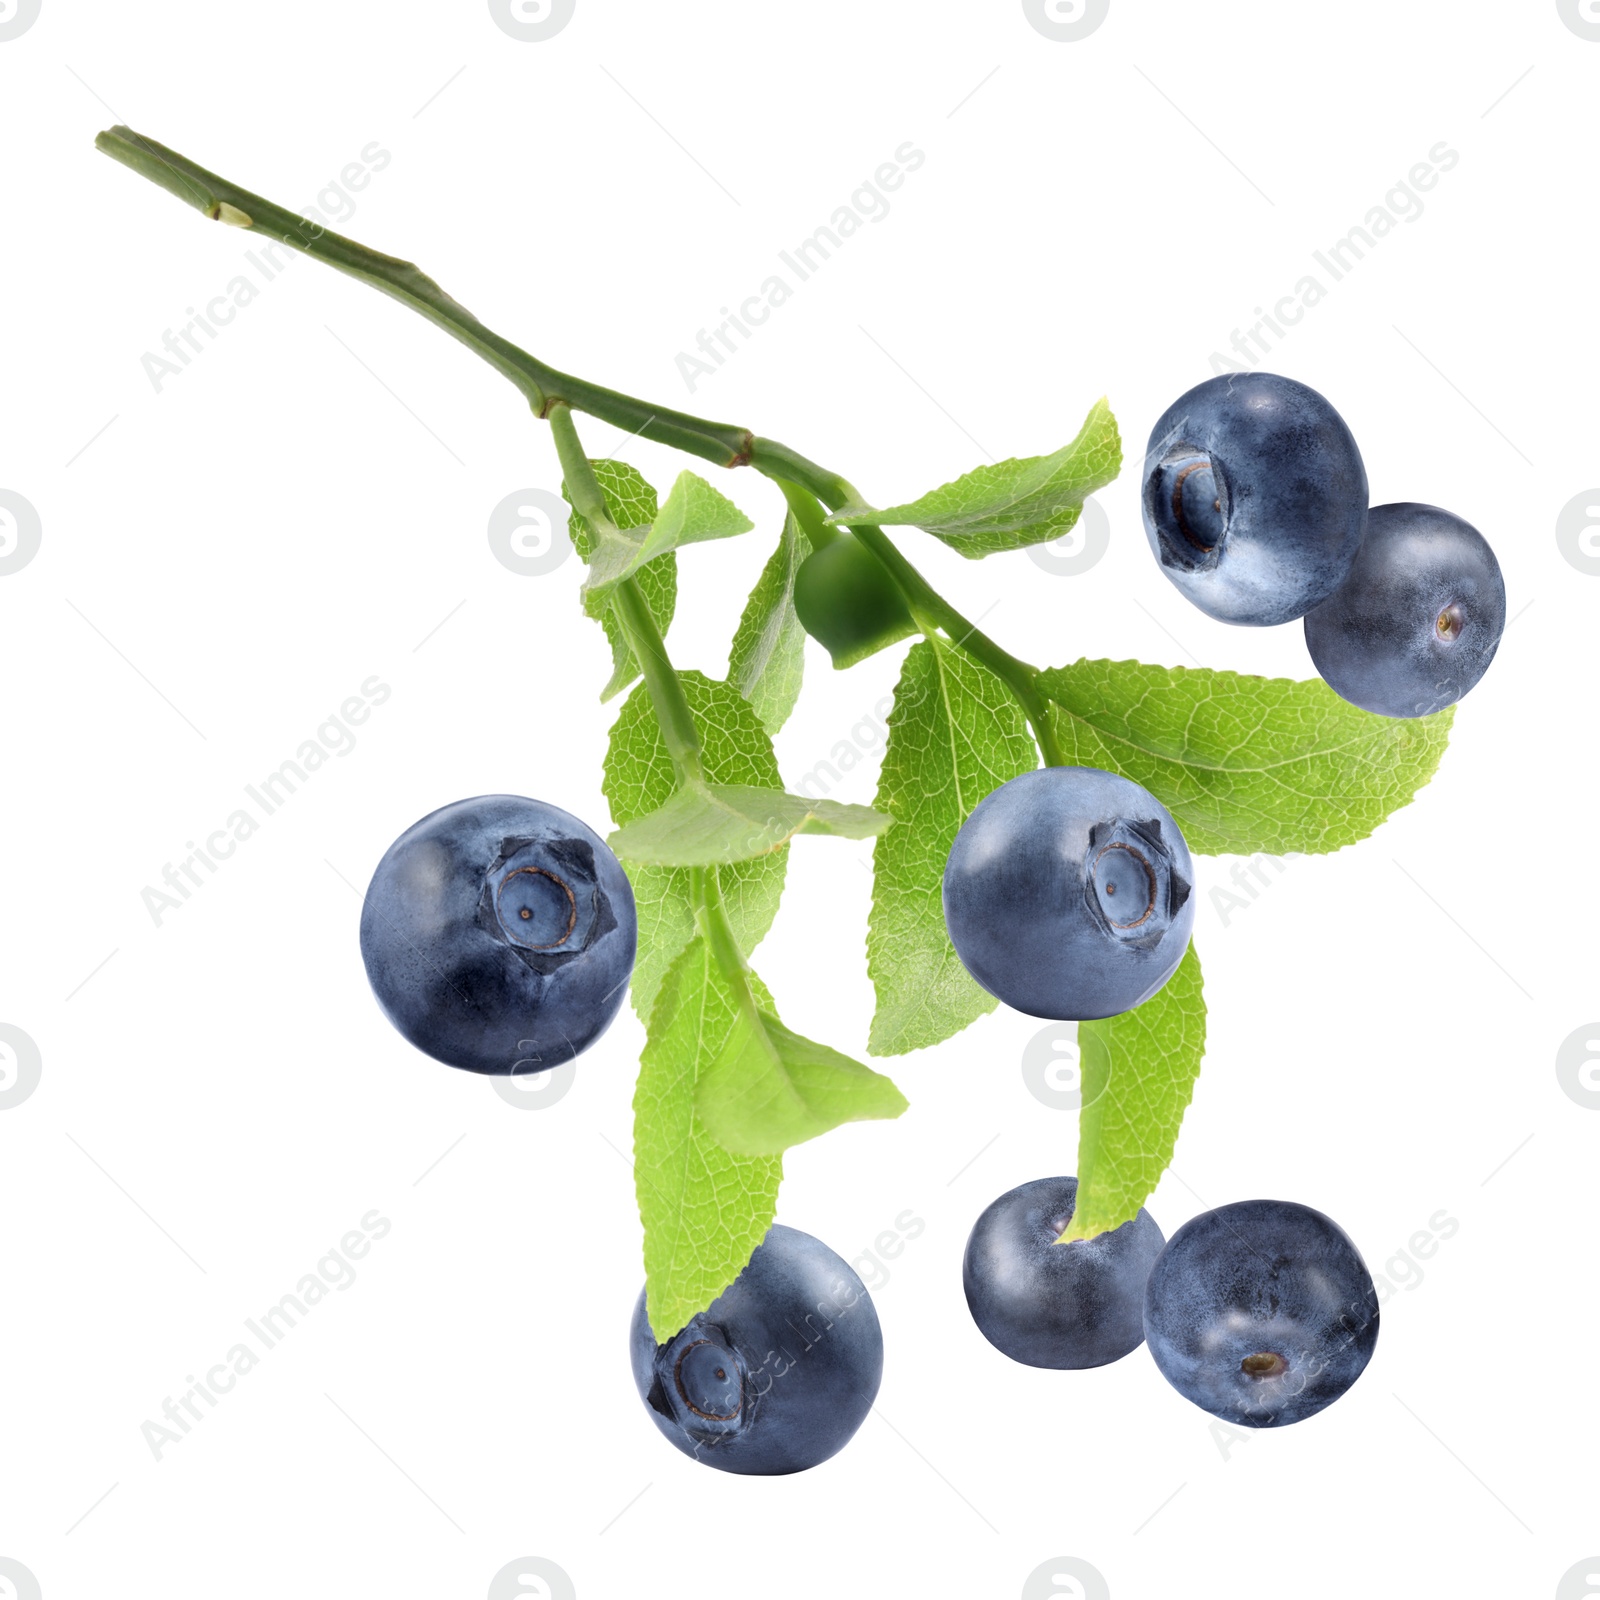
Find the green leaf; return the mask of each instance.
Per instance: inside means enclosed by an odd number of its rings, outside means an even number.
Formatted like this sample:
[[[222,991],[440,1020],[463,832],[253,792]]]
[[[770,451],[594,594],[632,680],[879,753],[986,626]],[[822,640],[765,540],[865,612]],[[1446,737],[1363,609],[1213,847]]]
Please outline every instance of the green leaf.
[[[647,1309],[656,1340],[664,1343],[735,1280],[774,1219],[784,1149],[852,1120],[899,1116],[907,1104],[890,1080],[828,1048],[794,1034],[777,1021],[771,997],[755,973],[743,975],[749,993],[740,996],[702,937],[694,937],[673,961],[659,986],[635,1095],[635,1184],[645,1237]]]
[[[597,602],[609,588],[683,545],[735,536],[751,530],[753,524],[734,504],[699,476],[685,470],[680,474],[651,524],[638,539],[608,535],[594,546],[585,591],[588,605]]]
[[[909,650],[896,692],[875,806],[897,822],[875,845],[873,902],[868,940],[868,966],[878,999],[868,1045],[873,1054],[897,1054],[932,1045],[961,1030],[998,1003],[969,977],[950,943],[944,923],[941,894],[944,867],[958,828],[980,801],[1001,784],[1038,765],[1038,755],[1019,708],[998,677],[945,643],[930,637]]]
[[[859,839],[881,834],[893,820],[864,806],[805,798],[757,786],[710,784],[679,789],[665,805],[613,833],[607,843],[620,858],[630,863],[680,867],[709,866],[748,860],[783,847],[797,833],[831,835]]]
[[[1117,425],[1105,398],[1096,403],[1075,440],[1050,456],[1010,460],[983,466],[907,504],[884,511],[845,506],[828,519],[838,524],[915,525],[971,559],[1058,539],[1076,524],[1085,497],[1116,479],[1123,457]]]
[[[720,539],[750,531],[754,525],[732,502],[696,474],[685,470],[680,473],[644,541],[648,559],[661,552],[688,543]]]
[[[626,529],[650,525],[657,513],[656,492],[633,466],[616,460],[596,459],[592,463],[611,517],[619,528]],[[638,665],[605,596],[592,596],[585,590],[583,601],[586,613],[601,622],[612,648],[614,671],[600,697],[603,703],[622,691],[640,675]],[[639,576],[639,586],[660,632],[665,635],[671,623],[675,609],[677,578],[675,557],[669,557],[652,563]],[[588,562],[594,555],[597,539],[584,518],[574,510],[569,519],[570,536],[581,558]]]
[[[850,1121],[898,1117],[906,1108],[905,1098],[889,1079],[832,1049],[793,1033],[779,1022],[769,1001],[740,998],[725,973],[713,962],[696,968],[707,989],[719,993],[719,1007],[729,1003],[737,1009],[737,1021],[721,1032],[711,1060],[700,1057],[695,1099],[697,1114],[707,1131],[726,1149],[742,1156],[772,1156]]]
[[[1092,1237],[1130,1221],[1153,1191],[1171,1159],[1184,1113],[1191,1099],[1205,1049],[1206,1013],[1199,960],[1192,943],[1175,973],[1160,991],[1134,1010],[1109,1019],[1081,1022],[1078,1027],[1082,1096],[1077,1167],[1078,1188],[1073,1216],[1062,1238],[1067,1241]]]
[[[1447,743],[1454,708],[1424,718],[1397,720],[1374,716],[1343,701],[1320,680],[1265,679],[1221,671],[1161,667],[1126,661],[1084,660],[1040,674],[1037,685],[1058,709],[1053,722],[1067,762],[1117,771],[1150,789],[1173,813],[1191,850],[1209,855],[1333,851],[1365,838],[1432,778]]]
[[[637,1199],[643,1224],[648,1316],[657,1342],[666,1342],[735,1280],[773,1221],[783,1165],[780,1156],[742,1157],[730,1153],[713,1139],[694,1113],[696,1079],[741,1019],[732,998],[714,980],[715,968],[704,941],[696,939],[682,950],[661,981],[634,1098],[635,1122],[634,1165]]]
[[[795,611],[793,597],[796,574],[811,547],[793,512],[787,513],[777,548],[766,564],[747,602],[730,650],[728,680],[751,704],[769,733],[776,735],[791,714],[800,692],[803,672],[805,632]]]
[[[703,767],[710,781],[781,791],[782,785],[770,739],[748,703],[732,687],[693,671],[678,674],[700,737]],[[629,696],[612,729],[602,784],[614,822],[621,828],[662,807],[676,790],[672,765],[647,693],[642,685]],[[695,934],[689,869],[639,866],[628,869],[637,909],[640,946],[629,993],[640,1018],[648,1023],[663,974]],[[768,932],[777,911],[785,879],[786,849],[716,870],[733,933],[742,951],[751,952]]]

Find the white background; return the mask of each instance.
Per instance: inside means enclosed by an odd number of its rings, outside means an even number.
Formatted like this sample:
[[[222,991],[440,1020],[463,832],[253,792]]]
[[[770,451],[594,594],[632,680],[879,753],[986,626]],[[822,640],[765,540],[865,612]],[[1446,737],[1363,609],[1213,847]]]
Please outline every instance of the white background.
[[[1093,1564],[1112,1595],[1548,1595],[1594,1553],[1596,1113],[1558,1085],[1558,1046],[1595,1015],[1594,574],[1558,551],[1560,510],[1596,481],[1593,175],[1599,52],[1553,4],[1120,0],[1088,39],[1051,41],[1012,3],[745,5],[591,0],[548,42],[515,41],[484,6],[45,3],[34,27],[0,46],[4,214],[0,485],[38,508],[41,553],[0,583],[6,820],[0,864],[0,1020],[38,1042],[42,1083],[0,1123],[0,1555],[31,1570],[45,1596],[479,1595],[519,1556],[558,1562],[581,1596],[1013,1594],[1056,1556]],[[888,1346],[880,1409],[836,1460],[794,1479],[715,1475],[662,1442],[633,1392],[624,1339],[642,1268],[627,1151],[640,1028],[626,1011],[553,1108],[529,1111],[406,1047],[371,1002],[357,950],[358,891],[391,838],[434,806],[483,791],[529,792],[604,828],[605,642],[577,610],[578,561],[526,578],[495,560],[485,527],[505,495],[560,482],[548,434],[499,376],[393,302],[300,258],[158,394],[140,360],[241,271],[249,238],[203,220],[92,149],[121,120],[288,206],[306,205],[374,140],[389,154],[343,231],[418,262],[488,322],[560,367],[781,437],[893,504],[992,457],[1053,450],[1107,392],[1135,457],[1156,415],[1443,140],[1460,161],[1265,361],[1332,397],[1363,445],[1375,500],[1430,499],[1467,515],[1497,547],[1514,621],[1430,788],[1362,846],[1289,864],[1225,923],[1213,896],[1236,862],[1199,864],[1211,1048],[1175,1161],[1149,1208],[1168,1233],[1204,1206],[1264,1194],[1326,1209],[1396,1286],[1363,1382],[1309,1424],[1232,1443],[1163,1383],[1143,1351],[1095,1373],[1042,1373],[1005,1362],[973,1329],[958,1282],[966,1230],[995,1194],[1074,1164],[1076,1118],[1029,1095],[1020,1059],[1038,1024],[1004,1012],[891,1069],[913,1104],[899,1124],[851,1127],[791,1153],[779,1216],[857,1257],[908,1211],[923,1228],[871,1276]],[[1046,664],[1091,654],[1309,676],[1300,629],[1229,630],[1189,607],[1151,561],[1130,473],[1103,494],[1112,548],[1082,577],[1050,577],[1023,554],[970,565],[913,531],[902,548],[1016,654]],[[756,959],[792,1027],[858,1053],[866,1042],[867,846],[798,843],[780,920]],[[140,894],[375,673],[393,690],[357,738],[158,928]],[[693,397],[674,360],[909,139],[926,163]],[[330,1297],[158,1463],[140,1430],[375,1207],[393,1227]],[[744,473],[717,477],[764,531],[684,556],[675,656],[714,674],[780,515],[776,492]],[[812,646],[806,699],[778,743],[791,784],[877,713],[904,649],[838,675]],[[679,463],[591,422],[590,453],[624,452],[662,485]],[[875,749],[835,795],[871,800]]]

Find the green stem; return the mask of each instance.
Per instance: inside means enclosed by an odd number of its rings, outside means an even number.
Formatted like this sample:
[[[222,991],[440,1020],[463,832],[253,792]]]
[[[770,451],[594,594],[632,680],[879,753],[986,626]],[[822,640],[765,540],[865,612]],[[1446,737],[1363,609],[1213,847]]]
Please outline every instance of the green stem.
[[[863,504],[862,498],[848,480],[813,462],[781,443],[752,435],[749,440],[747,462],[765,475],[782,483],[786,481],[800,485],[831,509],[836,510],[842,506]]]
[[[915,621],[925,634],[938,627],[954,645],[984,664],[1008,686],[1027,717],[1047,765],[1065,765],[1055,734],[1048,703],[1035,686],[1038,669],[1005,651],[939,594],[879,527],[869,524],[851,524],[850,531],[884,566],[906,600]],[[818,497],[833,510],[862,503],[852,485],[784,447],[758,437],[753,442],[750,464],[772,476],[784,471],[790,475],[776,480],[816,548],[812,525],[830,526],[816,516]]]
[[[582,445],[569,406],[556,404],[547,415],[563,475],[563,488],[569,504],[589,525],[597,537],[620,533],[610,513],[592,463]]]
[[[98,135],[97,148],[214,219],[264,234],[377,288],[428,318],[496,368],[523,393],[537,414],[556,423],[562,416],[582,468],[563,463],[571,490],[584,493],[592,483],[599,521],[609,527],[602,496],[572,431],[570,409],[579,409],[632,433],[726,466],[752,465],[779,484],[815,548],[835,536],[795,487],[834,509],[864,503],[849,481],[776,441],[636,399],[555,370],[487,328],[413,264],[372,250],[231,183],[151,139],[120,125]],[[1030,722],[1047,765],[1063,764],[1046,702],[1035,687],[1036,670],[1003,650],[938,595],[879,528],[853,525],[851,532],[885,564],[916,616],[945,630],[952,643],[994,671],[1007,684]],[[676,763],[699,774],[698,740],[688,713],[679,690],[648,608],[631,580],[622,585],[613,606],[634,648]]]
[[[1048,703],[1036,685],[1038,669],[1010,654],[976,627],[934,590],[879,527],[866,524],[850,526],[855,537],[880,560],[900,589],[924,634],[936,627],[943,631],[951,643],[987,667],[1007,685],[1023,710],[1041,750],[1046,765],[1065,765],[1055,734]]]
[[[663,640],[636,578],[626,578],[616,586],[611,603],[638,663],[680,785],[704,783],[704,777],[698,733],[679,679],[667,655]]]
[[[744,464],[752,441],[747,430],[705,421],[665,407],[654,407],[552,368],[489,329],[411,263],[376,252],[234,184],[128,128],[119,126],[99,134],[96,147],[210,217],[269,237],[367,283],[419,312],[490,363],[520,390],[541,417],[562,401],[626,430],[726,466]]]
[[[680,788],[706,783],[698,732],[680,680],[667,654],[665,644],[636,578],[625,578],[613,587],[610,605],[638,662]],[[722,897],[716,868],[690,870],[690,895],[700,930],[741,1007],[754,1018],[759,1009],[749,982],[749,969],[734,933]],[[569,502],[598,536],[624,537],[611,517],[592,464],[583,450],[569,405],[557,403],[548,413]]]
[[[814,552],[839,537],[839,531],[826,522],[815,496],[799,485],[786,479],[774,479],[784,496],[790,508]]]
[[[1035,687],[1038,669],[1007,652],[940,595],[879,527],[869,524],[850,524],[850,531],[884,566],[903,595],[919,627],[926,634],[938,627],[948,636],[952,644],[990,668],[1009,688],[1028,720],[1047,766],[1066,764],[1055,735],[1048,702]],[[775,478],[815,548],[821,547],[812,525],[833,530],[817,516],[817,498],[833,509],[862,503],[847,479],[831,474],[783,446],[758,437],[753,442],[750,464],[771,476],[786,471],[793,476]]]
[[[668,657],[662,636],[636,578],[630,577],[620,580],[611,591],[611,608],[638,663],[680,786],[704,782],[699,736],[682,685]],[[558,402],[548,413],[569,502],[599,536],[623,537],[610,516],[600,484],[578,436],[569,405]]]
[[[749,968],[734,936],[722,896],[717,868],[696,869],[699,917],[702,932],[718,965],[733,985],[737,996],[753,1011],[759,1009],[748,983]]]

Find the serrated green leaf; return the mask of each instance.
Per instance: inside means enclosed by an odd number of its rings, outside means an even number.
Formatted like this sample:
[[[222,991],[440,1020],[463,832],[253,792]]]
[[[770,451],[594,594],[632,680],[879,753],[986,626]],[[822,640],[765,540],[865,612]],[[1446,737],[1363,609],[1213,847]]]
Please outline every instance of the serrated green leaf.
[[[644,1233],[647,1310],[656,1341],[664,1343],[735,1280],[773,1221],[782,1171],[781,1156],[741,1157],[730,1153],[712,1138],[694,1113],[696,1079],[740,1020],[736,1005],[714,980],[715,968],[704,941],[696,939],[681,951],[661,980],[635,1094],[635,1184]]]
[[[747,860],[772,852],[800,833],[863,839],[883,833],[893,820],[866,807],[805,798],[757,786],[708,784],[679,789],[664,806],[614,832],[607,841],[615,853],[630,864],[683,867],[710,866]]]
[[[997,1002],[970,978],[950,943],[944,921],[941,896],[943,870],[956,833],[978,803],[1001,784],[1038,765],[1038,755],[1018,706],[998,677],[940,640],[926,639],[910,649],[897,686],[875,806],[897,822],[874,846],[874,892],[868,940],[868,967],[878,1000],[868,1042],[871,1054],[897,1054],[939,1043],[994,1008]]]
[[[700,738],[702,763],[708,778],[714,782],[755,786],[781,792],[782,785],[770,739],[748,703],[732,687],[693,671],[678,674]],[[602,786],[615,824],[625,826],[666,804],[676,789],[672,765],[647,693],[641,685],[627,700],[612,728]],[[639,866],[628,869],[636,904],[640,940],[629,994],[641,1019],[648,1022],[664,973],[694,935],[689,869]],[[734,935],[742,951],[752,952],[771,927],[783,890],[788,852],[782,848],[772,854],[717,869],[717,878]]]
[[[1078,1024],[1082,1095],[1075,1208],[1063,1240],[1085,1239],[1130,1221],[1153,1191],[1171,1159],[1186,1108],[1191,1099],[1205,1049],[1206,1011],[1199,960],[1192,943],[1175,973],[1160,991],[1134,1010],[1109,1019]]]
[[[750,531],[754,525],[729,499],[698,475],[686,470],[680,473],[644,541],[647,560],[658,553],[685,544],[724,538]]]
[[[586,604],[594,605],[617,583],[646,569],[649,565],[683,545],[732,537],[751,530],[753,524],[733,503],[696,474],[682,471],[653,520],[636,540],[627,534],[608,535],[593,545],[585,588]]]
[[[613,521],[624,530],[649,525],[657,515],[656,492],[635,468],[624,462],[597,458],[592,464]],[[609,598],[584,591],[583,602],[586,614],[601,622],[613,652],[613,674],[599,697],[605,703],[630,685],[639,675],[639,669],[619,622],[611,613]],[[675,611],[677,577],[675,557],[669,556],[651,563],[638,577],[638,585],[660,632],[666,635]],[[596,537],[584,518],[575,511],[569,517],[569,534],[581,558],[589,562],[596,551]]]
[[[1054,454],[1033,458],[1013,459],[983,466],[907,504],[887,510],[845,506],[828,519],[838,524],[909,525],[920,527],[971,559],[1058,539],[1075,525],[1086,497],[1116,479],[1122,460],[1120,435],[1106,399],[1100,399],[1093,408],[1076,438]]]
[[[1042,672],[1037,685],[1058,709],[1053,723],[1067,762],[1117,771],[1150,789],[1173,813],[1191,850],[1200,853],[1326,853],[1363,839],[1431,779],[1445,750],[1454,708],[1424,718],[1397,720],[1374,716],[1343,701],[1320,680],[1265,679],[1228,672],[1097,660]]]
[[[743,1156],[772,1156],[850,1121],[898,1117],[907,1107],[904,1097],[889,1079],[828,1047],[794,1033],[779,1022],[769,1001],[759,998],[754,1005],[738,997],[726,975],[713,962],[698,968],[706,988],[718,995],[718,1015],[729,1004],[739,1013],[732,1025],[719,1030],[715,1053],[698,1057],[695,1105],[701,1124],[723,1148]]]
[[[791,714],[800,692],[803,673],[805,631],[794,609],[793,596],[796,575],[811,546],[793,512],[787,513],[777,548],[763,569],[745,607],[730,650],[728,681],[749,701],[769,733],[776,735]]]

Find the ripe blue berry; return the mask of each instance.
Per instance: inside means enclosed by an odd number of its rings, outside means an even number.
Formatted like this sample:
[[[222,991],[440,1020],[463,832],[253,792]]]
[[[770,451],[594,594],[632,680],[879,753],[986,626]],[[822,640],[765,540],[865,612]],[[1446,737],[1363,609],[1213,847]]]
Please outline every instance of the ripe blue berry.
[[[1149,1350],[1167,1381],[1195,1405],[1227,1421],[1249,1427],[1287,1425],[1313,1415],[1341,1396],[1358,1378],[1372,1355],[1378,1332],[1378,1301],[1371,1276],[1353,1242],[1331,1219],[1311,1208],[1291,1202],[1253,1200],[1226,1205],[1195,1218],[1177,1231],[1155,1264],[1146,1289],[1144,1323]]]
[[[658,1429],[678,1450],[718,1470],[751,1475],[778,1475],[809,1469],[836,1454],[856,1432],[876,1398],[882,1374],[883,1348],[878,1317],[867,1290],[851,1267],[818,1239],[794,1229],[774,1224],[735,1283],[667,1343],[657,1346],[648,1318],[645,1293],[641,1292],[632,1321],[630,1348],[636,1387]]]
[[[415,1047],[448,1064],[484,1074],[532,1073],[564,1063],[594,1043],[622,1004],[636,955],[635,905],[627,876],[605,842],[576,817],[540,801],[501,795],[458,801],[420,820],[393,843],[378,865],[362,909],[360,941],[369,980],[388,1019]]]
[[[993,1201],[979,1217],[969,1237],[963,1261],[963,1280],[969,1310],[985,1338],[1010,1359],[1039,1368],[1078,1369],[1099,1366],[1121,1359],[1144,1341],[1143,1307],[1146,1282],[1165,1241],[1160,1229],[1145,1210],[1117,1229],[1086,1240],[1057,1243],[1073,1214],[1077,1189],[1076,1177],[1053,1177],[1024,1184]]]
[[[1273,625],[1299,618],[1334,592],[1348,574],[1362,540],[1368,509],[1368,482],[1356,443],[1341,417],[1321,395],[1303,384],[1267,373],[1221,375],[1195,387],[1174,403],[1154,426],[1145,462],[1143,509],[1148,540],[1167,577],[1198,607],[1217,620],[1242,625]]]
[[[943,906],[949,936],[966,969],[986,990],[1017,1010],[1041,1017],[1082,1020],[1117,1015],[1142,1003],[1171,978],[1188,945],[1194,919],[1193,872],[1185,840],[1169,812],[1146,789],[1122,776],[1084,767],[1049,767],[1015,777],[985,798],[960,827],[943,877]]]
[[[1372,509],[1365,541],[1348,578],[1333,596],[1305,617],[1305,640],[1318,672],[1340,697],[1366,710],[1390,717],[1415,717],[1438,711],[1462,698],[1480,680],[1496,653],[1507,617],[1504,583],[1496,557],[1484,537],[1461,518],[1432,506],[1404,502]]]

